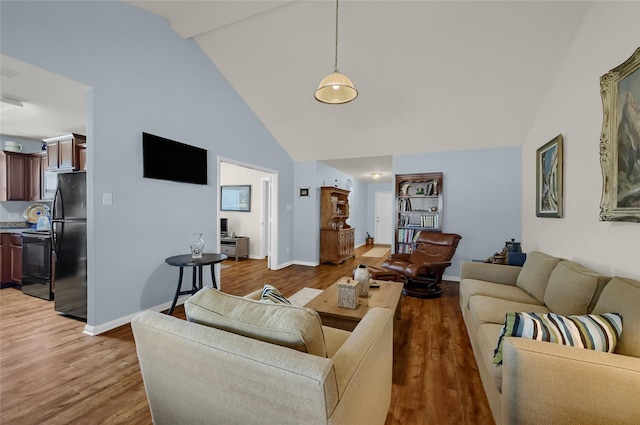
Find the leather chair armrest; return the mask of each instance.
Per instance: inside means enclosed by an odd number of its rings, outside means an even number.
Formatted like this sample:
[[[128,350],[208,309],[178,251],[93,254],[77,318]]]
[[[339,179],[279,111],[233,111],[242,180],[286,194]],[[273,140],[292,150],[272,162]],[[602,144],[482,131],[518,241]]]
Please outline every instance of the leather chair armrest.
[[[430,268],[434,268],[449,267],[452,263],[449,261],[443,261],[439,262],[428,262],[422,263],[422,266],[425,267]]]

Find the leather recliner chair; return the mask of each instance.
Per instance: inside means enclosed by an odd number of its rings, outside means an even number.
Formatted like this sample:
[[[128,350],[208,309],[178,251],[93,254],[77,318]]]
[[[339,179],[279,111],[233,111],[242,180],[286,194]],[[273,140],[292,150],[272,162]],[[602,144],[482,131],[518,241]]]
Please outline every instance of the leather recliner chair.
[[[433,298],[441,295],[443,290],[438,284],[442,281],[442,277],[446,268],[451,265],[451,260],[462,237],[457,234],[422,231],[416,241],[415,249],[412,253],[400,254],[393,254],[383,262],[382,267],[399,273],[405,277],[406,281],[403,291],[405,295],[421,298]]]

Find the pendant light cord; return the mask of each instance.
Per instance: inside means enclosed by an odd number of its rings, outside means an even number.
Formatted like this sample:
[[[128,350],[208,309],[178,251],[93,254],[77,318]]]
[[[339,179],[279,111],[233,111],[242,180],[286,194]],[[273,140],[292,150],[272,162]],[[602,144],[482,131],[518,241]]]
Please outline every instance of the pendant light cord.
[[[334,68],[334,72],[338,72],[337,68],[338,58],[338,6],[339,0],[336,0],[336,15],[335,22],[336,20],[335,39],[335,57]]]

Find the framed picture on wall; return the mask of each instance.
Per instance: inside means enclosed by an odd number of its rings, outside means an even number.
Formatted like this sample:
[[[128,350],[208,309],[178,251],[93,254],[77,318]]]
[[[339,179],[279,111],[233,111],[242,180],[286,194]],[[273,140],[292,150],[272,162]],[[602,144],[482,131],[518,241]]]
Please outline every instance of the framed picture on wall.
[[[541,147],[536,152],[536,217],[546,217],[561,218],[563,215],[563,135],[559,135]]]
[[[602,194],[600,208],[600,221],[625,221],[640,222],[640,124],[640,48],[638,48],[629,59],[600,78],[601,93],[603,105],[603,120],[600,147],[600,160],[603,177]]]
[[[226,185],[221,187],[221,211],[227,211],[250,212],[251,208],[251,185]]]

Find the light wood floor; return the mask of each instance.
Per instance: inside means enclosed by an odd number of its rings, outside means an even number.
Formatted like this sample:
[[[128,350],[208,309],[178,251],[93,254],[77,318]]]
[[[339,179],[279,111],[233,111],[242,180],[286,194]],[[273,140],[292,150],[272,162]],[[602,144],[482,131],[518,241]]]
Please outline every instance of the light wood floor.
[[[127,325],[95,337],[83,335],[84,323],[56,315],[52,303],[28,296],[13,288],[0,289],[0,425],[55,424],[151,424],[151,418],[138,365],[131,328]],[[458,283],[445,281],[443,295],[440,299],[426,300],[402,297],[402,320],[394,322],[394,368],[392,401],[386,425],[494,424],[480,380],[458,305]],[[224,261],[231,266],[220,271],[224,291],[242,296],[268,282],[279,288],[286,297],[306,286],[324,289],[340,277],[348,275],[358,264],[381,265],[382,258],[360,257],[371,247],[364,246],[356,250],[356,258],[339,266],[323,265],[317,267],[293,266],[277,271],[266,270],[266,260]],[[184,318],[184,310],[180,305],[174,314]]]

